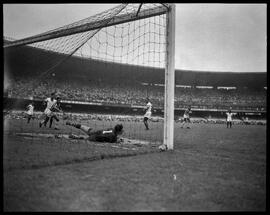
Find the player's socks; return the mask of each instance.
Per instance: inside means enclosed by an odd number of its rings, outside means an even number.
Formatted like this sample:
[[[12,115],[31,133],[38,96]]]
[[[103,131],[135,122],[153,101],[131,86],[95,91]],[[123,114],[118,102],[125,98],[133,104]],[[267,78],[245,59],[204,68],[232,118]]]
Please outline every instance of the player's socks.
[[[76,128],[80,129],[81,128],[81,124],[72,124],[72,126],[74,126]]]
[[[78,124],[72,123],[68,121],[67,120],[66,125],[74,126],[73,127],[80,129],[81,125],[82,124]]]
[[[51,128],[52,124],[52,120],[50,120],[49,128]]]

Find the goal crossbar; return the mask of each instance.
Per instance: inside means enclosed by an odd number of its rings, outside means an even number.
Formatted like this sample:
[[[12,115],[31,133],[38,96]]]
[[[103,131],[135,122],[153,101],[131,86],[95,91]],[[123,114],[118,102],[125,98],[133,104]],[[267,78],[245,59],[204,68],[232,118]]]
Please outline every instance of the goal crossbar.
[[[161,3],[161,6],[153,8],[148,8],[139,11],[135,13],[125,14],[107,18],[105,19],[95,20],[91,22],[85,23],[80,24],[73,27],[72,26],[78,22],[70,24],[58,30],[57,29],[37,35],[18,40],[4,44],[4,48],[19,46],[25,45],[33,43],[40,42],[52,39],[71,35],[84,32],[89,31],[120,24],[141,19],[143,19],[164,14],[168,11],[168,8]],[[122,4],[118,12],[119,13],[128,5],[126,4]]]

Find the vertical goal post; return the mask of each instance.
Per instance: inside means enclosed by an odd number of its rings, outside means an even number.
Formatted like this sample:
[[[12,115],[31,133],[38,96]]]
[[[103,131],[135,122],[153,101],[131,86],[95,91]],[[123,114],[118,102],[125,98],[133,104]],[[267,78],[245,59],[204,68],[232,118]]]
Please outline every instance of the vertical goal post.
[[[163,144],[167,145],[168,149],[173,149],[174,141],[174,103],[175,75],[175,4],[170,4],[168,10],[167,14],[166,37],[167,42],[166,43],[166,48],[165,71],[165,92],[164,113],[164,137]]]

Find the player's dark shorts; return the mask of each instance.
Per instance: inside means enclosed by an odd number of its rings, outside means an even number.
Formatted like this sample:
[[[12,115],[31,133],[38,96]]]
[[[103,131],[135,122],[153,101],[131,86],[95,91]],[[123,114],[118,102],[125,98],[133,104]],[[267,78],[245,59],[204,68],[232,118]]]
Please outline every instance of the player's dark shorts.
[[[26,117],[29,118],[33,118],[33,115],[31,114],[26,113]]]
[[[144,121],[147,121],[148,119],[148,117],[144,117]]]
[[[188,117],[183,119],[185,120],[183,121],[187,122],[190,122],[190,118]]]

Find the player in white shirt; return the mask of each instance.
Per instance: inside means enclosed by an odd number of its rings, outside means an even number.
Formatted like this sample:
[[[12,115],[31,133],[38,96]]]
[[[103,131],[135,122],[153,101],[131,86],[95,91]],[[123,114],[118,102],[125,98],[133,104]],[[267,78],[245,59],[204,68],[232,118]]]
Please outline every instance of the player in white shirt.
[[[44,103],[46,104],[46,107],[44,111],[45,119],[44,119],[39,123],[39,127],[42,127],[42,125],[46,126],[46,125],[53,113],[52,114],[52,110],[51,110],[56,103],[58,101],[55,98],[55,93],[53,93],[52,92],[51,97],[45,99]]]
[[[183,117],[183,121],[181,127],[182,128],[184,128],[184,125],[187,123],[191,123],[190,118],[190,114],[192,113],[191,108],[192,107],[188,107],[185,111]],[[187,126],[188,129],[191,129],[189,128],[191,127]]]
[[[33,118],[34,108],[33,102],[31,102],[27,107],[27,113],[26,111],[27,119],[27,123],[30,123],[30,120]]]
[[[60,97],[58,96],[57,95],[56,100],[57,102],[52,106],[50,110],[52,111],[50,117],[49,128],[53,127],[52,126],[53,121],[54,119],[58,122],[59,122],[59,118],[57,117],[56,112],[63,112],[60,106]],[[56,125],[55,128],[56,129],[58,129]]]
[[[227,128],[231,127],[230,128],[233,126],[232,125],[232,116],[235,115],[236,115],[236,113],[232,113],[230,109],[227,113],[226,111],[227,119],[226,117],[227,124]]]
[[[149,99],[147,99],[147,104],[145,108],[146,111],[144,115],[144,119],[143,121],[147,131],[148,129],[149,131],[148,119],[151,117],[152,113],[152,105]]]

